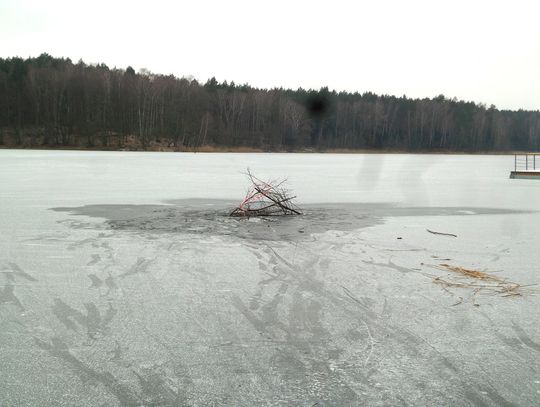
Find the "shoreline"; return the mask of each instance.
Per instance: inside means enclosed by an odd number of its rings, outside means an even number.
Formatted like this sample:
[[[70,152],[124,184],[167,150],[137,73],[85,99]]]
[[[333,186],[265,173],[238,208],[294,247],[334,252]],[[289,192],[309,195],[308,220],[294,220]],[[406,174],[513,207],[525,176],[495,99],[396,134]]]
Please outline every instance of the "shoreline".
[[[378,149],[356,149],[336,148],[320,149],[308,148],[286,149],[267,149],[248,147],[241,147],[203,146],[199,148],[176,148],[157,146],[144,149],[118,148],[85,147],[75,146],[33,146],[29,147],[21,146],[12,146],[0,145],[0,150],[39,150],[52,151],[56,150],[69,151],[92,151],[115,152],[156,152],[179,153],[273,153],[282,154],[286,153],[299,154],[391,154],[436,155],[509,155],[531,153],[524,151],[478,151],[430,150],[420,150]]]

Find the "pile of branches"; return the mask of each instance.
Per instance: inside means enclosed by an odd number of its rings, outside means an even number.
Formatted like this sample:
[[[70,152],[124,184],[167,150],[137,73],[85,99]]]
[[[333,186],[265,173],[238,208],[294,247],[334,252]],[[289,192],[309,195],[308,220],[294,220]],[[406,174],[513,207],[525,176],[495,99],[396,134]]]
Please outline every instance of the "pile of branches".
[[[250,181],[251,185],[244,199],[237,208],[230,213],[230,216],[246,217],[261,216],[300,215],[302,211],[292,202],[297,196],[291,196],[290,192],[282,186],[286,183],[286,179],[274,181],[262,181],[254,176],[248,169],[246,174]]]

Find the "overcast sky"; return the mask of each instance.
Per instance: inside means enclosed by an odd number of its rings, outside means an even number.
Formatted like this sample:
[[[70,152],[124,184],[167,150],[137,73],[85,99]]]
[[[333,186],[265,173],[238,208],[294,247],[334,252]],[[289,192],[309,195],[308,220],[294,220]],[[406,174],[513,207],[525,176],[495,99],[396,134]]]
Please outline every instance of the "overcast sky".
[[[307,1],[247,0],[196,1],[32,0],[0,0],[0,56],[36,56],[43,52],[86,62],[103,62],[112,67],[146,68],[157,73],[193,76],[202,82],[215,75],[217,79],[251,84],[258,87],[319,88],[323,86],[338,90],[382,93],[415,97],[432,97],[440,94],[511,109],[540,109],[540,2],[532,0],[493,1],[475,0],[438,1],[434,0]]]

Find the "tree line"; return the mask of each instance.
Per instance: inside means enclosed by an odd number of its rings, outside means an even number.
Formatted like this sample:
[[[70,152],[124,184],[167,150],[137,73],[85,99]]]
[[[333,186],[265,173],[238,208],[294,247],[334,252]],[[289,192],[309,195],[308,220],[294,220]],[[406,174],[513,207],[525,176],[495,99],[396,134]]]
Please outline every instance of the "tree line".
[[[34,58],[0,58],[0,144],[15,146],[74,146],[92,148],[126,148],[149,149],[159,146],[177,149],[195,149],[202,146],[258,148],[268,150],[321,149],[391,149],[411,151],[485,151],[538,150],[540,143],[540,111],[499,110],[495,107],[440,96],[421,99],[364,93],[337,92],[324,88],[316,90],[262,89],[210,79],[204,84],[190,78],[154,74],[146,70],[112,69],[103,64],[87,64],[44,54]]]

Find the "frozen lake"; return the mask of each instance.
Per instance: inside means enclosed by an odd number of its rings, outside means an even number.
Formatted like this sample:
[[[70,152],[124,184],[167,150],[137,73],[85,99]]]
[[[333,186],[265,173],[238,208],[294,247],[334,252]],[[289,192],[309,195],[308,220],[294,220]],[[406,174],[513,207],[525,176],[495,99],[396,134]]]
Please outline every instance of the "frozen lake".
[[[0,406],[17,406],[487,406],[540,406],[540,337],[538,284],[540,280],[540,180],[509,180],[512,156],[275,154],[208,154],[0,150]],[[286,178],[306,213],[301,217],[270,221],[245,221],[223,216],[244,194],[248,185],[243,173],[248,167],[260,178]],[[484,272],[480,279],[463,273],[464,269]],[[429,233],[426,229],[453,234],[457,237]]]

